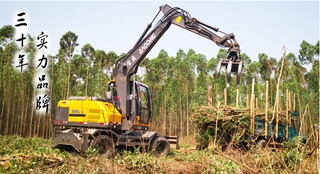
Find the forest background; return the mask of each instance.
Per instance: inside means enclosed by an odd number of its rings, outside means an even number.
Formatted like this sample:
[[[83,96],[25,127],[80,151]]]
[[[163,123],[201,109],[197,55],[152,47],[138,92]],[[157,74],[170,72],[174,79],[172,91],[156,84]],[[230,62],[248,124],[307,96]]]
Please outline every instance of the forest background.
[[[36,85],[34,79],[38,78],[36,74],[37,59],[35,55],[37,50],[36,37],[28,35],[28,43],[25,43],[24,51],[28,53],[27,58],[29,63],[27,71],[21,72],[16,70],[12,63],[18,48],[13,39],[15,31],[14,27],[7,25],[0,28],[0,135],[20,135],[24,137],[42,137],[49,138],[53,137],[52,123],[54,118],[57,102],[70,96],[105,96],[108,81],[113,79],[116,62],[125,54],[97,49],[86,43],[81,49],[81,54],[74,54],[78,38],[77,34],[71,31],[66,32],[61,38],[59,52],[55,55],[47,55],[49,62],[48,66],[50,105],[50,112],[46,113],[36,112]],[[157,57],[146,58],[142,61],[139,72],[134,78],[148,85],[151,90],[153,116],[152,129],[166,135],[177,135],[181,137],[191,136],[192,130],[190,126],[189,117],[197,106],[208,105],[208,87],[215,105],[225,102],[223,95],[227,84],[223,73],[221,78],[214,78],[215,69],[219,60],[225,58],[227,53],[226,49],[220,49],[215,57],[209,58],[200,53],[196,53],[193,49],[185,50],[179,49],[175,56],[169,55],[165,50],[161,50]],[[282,73],[280,97],[284,98],[286,89],[296,94],[296,109],[299,114],[304,116],[306,128],[300,132],[304,135],[311,134],[313,125],[319,124],[319,43],[309,43],[303,40],[300,45],[299,54],[287,53],[284,60],[284,68]],[[270,57],[265,53],[259,53],[258,61],[254,61],[242,51],[241,58],[245,65],[242,75],[241,83],[239,87],[240,95],[240,105],[244,107],[248,105],[247,97],[250,93],[252,79],[256,81],[255,91],[259,106],[263,108],[265,100],[264,92],[266,82],[269,82],[270,107],[274,102],[276,94],[276,85],[281,64],[280,54],[278,58]],[[231,87],[227,89],[228,105],[235,105],[236,95],[235,79],[232,80]],[[279,107],[285,108],[284,99],[282,99]]]

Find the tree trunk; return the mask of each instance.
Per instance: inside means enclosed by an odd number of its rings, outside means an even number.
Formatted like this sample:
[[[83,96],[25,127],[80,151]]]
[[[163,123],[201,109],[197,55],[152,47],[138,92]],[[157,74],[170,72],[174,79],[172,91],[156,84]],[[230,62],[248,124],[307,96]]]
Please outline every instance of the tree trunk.
[[[167,114],[166,109],[166,88],[164,84],[164,93],[163,108],[163,113],[162,111],[163,115],[163,124],[162,131],[165,136],[166,134],[166,123],[167,119],[166,121]]]
[[[187,106],[186,110],[187,114],[186,112],[187,118],[187,140],[189,140],[189,99],[188,94],[189,96],[189,90],[187,90]]]
[[[68,70],[68,74],[67,83],[67,87],[66,100],[69,96],[69,92],[70,82],[70,76],[71,72],[70,74],[71,64],[71,58],[69,63]]]
[[[182,138],[183,134],[183,116],[182,103],[181,92],[179,92],[179,99],[180,103],[179,101],[180,111],[180,135]]]

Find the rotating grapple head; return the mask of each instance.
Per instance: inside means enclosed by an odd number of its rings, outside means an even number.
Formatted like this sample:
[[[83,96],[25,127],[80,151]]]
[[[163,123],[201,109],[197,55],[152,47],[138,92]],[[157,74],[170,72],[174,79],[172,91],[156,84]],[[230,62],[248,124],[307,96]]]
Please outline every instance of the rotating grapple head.
[[[222,66],[226,68],[227,86],[228,87],[230,86],[231,74],[232,72],[236,73],[236,81],[237,87],[239,86],[240,82],[241,75],[243,66],[243,64],[240,60],[240,57],[239,50],[234,50],[236,51],[229,51],[228,55],[227,55],[226,59],[220,60],[220,62],[218,64],[216,72],[216,77],[219,77]]]

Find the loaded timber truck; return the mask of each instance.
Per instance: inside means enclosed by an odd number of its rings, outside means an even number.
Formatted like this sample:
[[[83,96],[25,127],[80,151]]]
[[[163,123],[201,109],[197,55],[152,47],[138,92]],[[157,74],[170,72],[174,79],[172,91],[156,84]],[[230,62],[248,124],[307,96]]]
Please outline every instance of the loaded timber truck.
[[[282,122],[280,121],[277,123],[276,121],[268,122],[268,120],[260,118],[255,118],[254,126],[254,130],[252,130],[254,137],[255,142],[254,142],[257,147],[262,148],[267,146],[271,148],[278,148],[282,147],[282,142],[286,141],[291,140],[295,137],[300,136],[301,140],[305,145],[306,141],[306,137],[305,136],[301,136],[299,134],[297,130],[298,128],[299,122],[298,124],[297,119],[298,115],[297,112],[293,111],[294,112],[290,112],[291,116],[291,119],[288,119]],[[291,122],[291,124],[288,123]]]
[[[237,74],[237,84],[239,84],[242,67],[242,63],[240,60],[240,48],[233,34],[227,34],[196,19],[191,17],[189,13],[182,9],[177,7],[173,8],[167,5],[163,5],[152,21],[147,27],[134,46],[126,55],[118,60],[114,78],[108,85],[108,90],[106,93],[106,98],[92,97],[71,97],[66,100],[59,101],[54,122],[54,128],[55,136],[52,143],[54,147],[64,148],[65,147],[71,147],[81,153],[85,152],[89,148],[97,149],[98,153],[103,154],[109,158],[114,156],[116,148],[120,148],[141,147],[141,149],[146,151],[153,150],[156,156],[169,154],[170,148],[170,144],[175,144],[178,149],[178,137],[174,136],[161,136],[156,132],[150,130],[152,115],[149,90],[147,86],[130,78],[136,73],[141,62],[169,27],[173,24],[210,40],[219,46],[228,48],[228,54],[226,58],[219,63],[218,67],[225,66],[227,70],[226,73],[229,85],[231,73],[234,72]],[[161,10],[165,14],[150,32],[148,31]],[[219,36],[212,31],[223,33],[223,37]]]

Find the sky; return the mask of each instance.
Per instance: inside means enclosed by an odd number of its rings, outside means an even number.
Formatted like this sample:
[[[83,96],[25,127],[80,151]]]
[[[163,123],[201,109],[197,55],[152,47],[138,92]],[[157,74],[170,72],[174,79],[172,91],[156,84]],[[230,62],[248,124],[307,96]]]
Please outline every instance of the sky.
[[[128,52],[134,45],[146,27],[151,21],[159,10],[159,6],[167,4],[173,7],[179,7],[189,12],[191,16],[205,23],[217,28],[226,33],[233,33],[240,45],[241,53],[246,53],[252,60],[258,61],[258,53],[266,53],[269,57],[280,58],[282,55],[282,49],[284,45],[287,49],[287,53],[291,52],[298,56],[301,42],[304,40],[314,45],[319,39],[319,1],[92,1],[7,1],[0,1],[0,27],[17,24],[17,14],[21,12],[26,12],[25,19],[27,23],[26,31],[33,36],[37,36],[42,32],[48,35],[47,54],[54,55],[58,53],[59,45],[59,41],[63,34],[69,31],[74,32],[78,37],[79,46],[75,50],[74,54],[81,54],[81,49],[83,45],[89,43],[96,49],[104,50],[105,52],[114,51],[119,54]],[[180,48],[186,52],[191,48],[197,53],[205,55],[207,59],[216,57],[220,47],[215,44],[211,41],[174,25],[171,25],[169,29],[149,53],[147,57],[152,58],[156,57],[162,48],[166,50],[170,56],[175,56]],[[153,27],[162,16],[161,12],[153,25]]]

